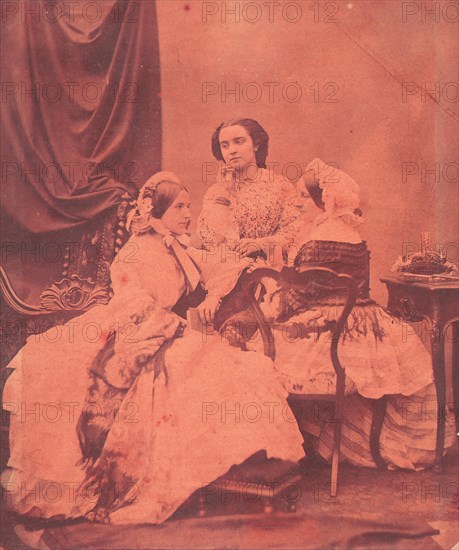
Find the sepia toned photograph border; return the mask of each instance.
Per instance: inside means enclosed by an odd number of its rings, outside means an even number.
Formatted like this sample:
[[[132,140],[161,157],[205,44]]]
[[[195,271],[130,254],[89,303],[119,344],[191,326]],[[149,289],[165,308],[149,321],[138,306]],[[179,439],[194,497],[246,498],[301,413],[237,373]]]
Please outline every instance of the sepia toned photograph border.
[[[244,549],[458,549],[459,466],[459,2],[455,0],[0,0],[1,114],[0,406],[0,550],[215,548]]]

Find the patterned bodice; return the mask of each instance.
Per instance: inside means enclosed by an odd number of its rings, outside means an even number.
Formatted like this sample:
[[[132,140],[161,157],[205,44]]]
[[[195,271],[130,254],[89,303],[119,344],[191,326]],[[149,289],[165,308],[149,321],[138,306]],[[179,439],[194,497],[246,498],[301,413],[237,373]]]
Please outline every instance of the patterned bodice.
[[[218,183],[209,188],[204,198],[202,211],[198,221],[198,232],[206,248],[212,248],[216,241],[216,234],[220,233],[228,240],[238,240],[243,238],[256,239],[277,236],[280,243],[294,240],[295,236],[294,222],[299,217],[299,212],[295,205],[295,188],[289,181],[278,175],[272,174],[267,170],[261,169],[257,178],[251,181],[235,182],[229,197],[229,207],[218,205],[218,199],[222,194],[222,184]]]
[[[353,277],[357,281],[358,289],[357,304],[364,305],[372,303],[369,291],[369,261],[370,255],[365,242],[355,244],[330,241],[309,241],[302,246],[295,260],[295,267],[324,267],[329,268],[341,274],[347,274]],[[326,306],[343,305],[346,296],[338,291],[322,290],[315,288],[301,291],[291,289],[281,291],[277,319],[283,322],[295,315],[319,305]]]
[[[366,300],[370,298],[370,289],[369,285],[370,269],[369,264],[370,254],[365,241],[355,244],[332,241],[309,241],[302,246],[295,260],[295,266],[313,266],[330,268],[338,273],[347,274],[353,277],[356,281],[358,285],[358,296],[359,300]]]
[[[290,188],[290,184],[281,178],[277,176],[274,181],[265,180],[250,182],[236,182],[231,193],[231,211],[238,228],[240,238],[260,238],[275,235],[281,230],[284,220],[285,211],[290,207],[288,203]],[[296,215],[294,211],[292,218]]]

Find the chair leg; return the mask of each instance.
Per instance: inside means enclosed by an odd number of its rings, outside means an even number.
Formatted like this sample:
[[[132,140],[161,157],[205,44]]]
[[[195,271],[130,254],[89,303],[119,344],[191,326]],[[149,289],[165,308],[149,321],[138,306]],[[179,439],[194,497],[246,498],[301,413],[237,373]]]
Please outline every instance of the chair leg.
[[[332,462],[331,481],[330,496],[334,498],[337,496],[338,490],[338,474],[340,451],[341,429],[341,418],[336,420],[334,428],[334,438],[333,451]]]
[[[203,492],[202,489],[199,496],[198,509],[198,516],[201,517],[205,517],[207,514],[207,509],[205,497]]]
[[[273,500],[272,497],[265,497],[263,500],[263,510],[265,514],[269,514],[273,512],[274,508],[273,504]]]
[[[295,513],[297,511],[297,507],[295,503],[291,502],[289,502],[287,506],[287,511],[290,513]]]
[[[386,395],[381,398],[372,401],[373,407],[373,415],[370,434],[370,448],[373,459],[378,469],[383,470],[387,470],[387,465],[380,453],[380,436],[385,417],[387,402]]]

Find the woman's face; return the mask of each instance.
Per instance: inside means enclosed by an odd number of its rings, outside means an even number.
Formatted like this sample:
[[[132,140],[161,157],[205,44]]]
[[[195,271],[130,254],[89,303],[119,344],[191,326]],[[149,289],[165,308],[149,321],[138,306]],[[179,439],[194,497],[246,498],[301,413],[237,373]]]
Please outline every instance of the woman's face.
[[[191,218],[191,213],[190,209],[191,205],[189,195],[187,191],[181,190],[175,200],[164,214],[161,219],[165,227],[171,232],[177,235],[180,235],[186,232],[190,224]]]
[[[252,165],[256,169],[256,152],[259,148],[253,145],[253,141],[249,134],[243,126],[237,125],[222,128],[219,135],[219,140],[221,152],[224,160],[228,168],[233,168],[236,172],[240,172]]]
[[[304,221],[311,222],[320,214],[324,211],[316,205],[314,201],[310,195],[305,183],[305,178],[313,176],[313,175],[306,173],[299,179],[296,185],[297,193],[297,201],[296,205],[299,209],[302,217]]]

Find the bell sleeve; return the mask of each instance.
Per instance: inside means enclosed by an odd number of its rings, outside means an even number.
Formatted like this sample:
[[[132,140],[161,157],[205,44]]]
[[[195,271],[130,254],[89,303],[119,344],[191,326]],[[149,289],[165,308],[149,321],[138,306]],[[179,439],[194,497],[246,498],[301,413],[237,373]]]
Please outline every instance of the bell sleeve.
[[[226,239],[231,227],[231,217],[230,204],[228,192],[222,184],[218,183],[210,187],[203,198],[203,206],[198,219],[197,231],[203,243],[204,247],[208,250],[214,250],[218,244]]]
[[[282,212],[279,224],[279,230],[276,236],[284,246],[294,242],[298,232],[298,225],[300,218],[300,212],[296,205],[297,199],[297,195],[296,190],[292,183],[281,177],[279,180],[279,195],[278,199],[281,204],[283,204]]]
[[[208,294],[221,299],[232,291],[242,273],[253,266],[254,260],[243,257],[236,253],[228,250],[225,245],[221,245],[210,251],[202,249],[193,249],[190,247],[187,251],[192,258],[197,264],[201,270],[201,280]]]
[[[143,265],[143,260],[138,258],[139,254],[132,254],[128,244],[120,251],[113,261],[110,272],[112,289],[114,294],[111,304],[115,309],[122,308],[129,318],[136,322],[146,319],[153,310],[155,305],[155,301],[156,289],[146,289],[141,279],[140,272]]]
[[[111,270],[112,286],[114,295],[110,303],[113,329],[107,336],[106,344],[92,370],[111,385],[118,388],[126,388],[130,386],[142,367],[151,364],[151,360],[164,343],[174,338],[182,326],[182,320],[174,313],[165,309],[159,305],[156,298],[158,289],[154,288],[145,288],[141,276],[141,269],[148,269],[143,260],[129,253],[129,246],[123,255],[123,248],[113,262]]]

